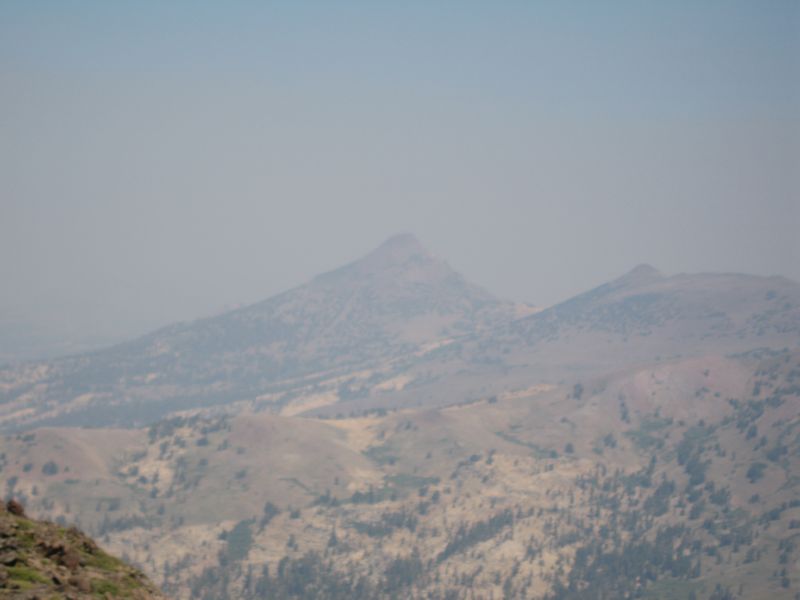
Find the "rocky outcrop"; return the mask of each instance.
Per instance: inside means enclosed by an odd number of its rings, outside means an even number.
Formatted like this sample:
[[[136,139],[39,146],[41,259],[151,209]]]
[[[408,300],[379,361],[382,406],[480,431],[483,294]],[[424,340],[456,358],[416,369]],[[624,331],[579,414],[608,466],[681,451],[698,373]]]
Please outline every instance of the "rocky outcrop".
[[[66,528],[47,522],[41,522],[28,518],[19,502],[12,500],[5,505],[0,504],[0,598],[36,599],[57,597],[76,600],[87,598],[128,598],[136,600],[159,599],[164,598],[150,581],[138,570],[107,554],[91,539],[75,528]]]

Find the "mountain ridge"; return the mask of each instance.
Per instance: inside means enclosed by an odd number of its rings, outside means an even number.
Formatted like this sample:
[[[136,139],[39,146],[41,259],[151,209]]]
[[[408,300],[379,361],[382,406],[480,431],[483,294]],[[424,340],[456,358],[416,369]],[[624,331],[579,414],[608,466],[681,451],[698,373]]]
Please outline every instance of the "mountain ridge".
[[[143,424],[183,410],[250,410],[297,414],[304,409],[319,414],[369,410],[429,402],[436,406],[459,401],[459,395],[474,395],[519,384],[553,383],[572,376],[684,354],[745,351],[755,347],[795,347],[800,336],[800,285],[789,280],[730,274],[664,275],[650,265],[639,265],[614,280],[541,311],[519,317],[515,305],[500,300],[465,279],[442,260],[433,256],[409,233],[391,237],[363,257],[271,298],[217,316],[174,324],[103,351],[0,369],[0,428],[16,428],[39,424]]]
[[[0,370],[0,422],[21,425],[30,420],[15,418],[33,408],[52,424],[58,424],[58,404],[83,398],[75,410],[87,417],[87,401],[95,416],[110,412],[109,403],[126,404],[145,416],[152,410],[160,416],[169,411],[218,404],[259,396],[283,381],[366,366],[408,354],[444,338],[469,333],[513,318],[514,308],[467,281],[444,262],[431,256],[413,236],[406,234],[393,237],[359,260],[314,278],[307,283],[257,303],[216,316],[174,324],[105,350]],[[70,422],[77,422],[78,414],[69,416]]]

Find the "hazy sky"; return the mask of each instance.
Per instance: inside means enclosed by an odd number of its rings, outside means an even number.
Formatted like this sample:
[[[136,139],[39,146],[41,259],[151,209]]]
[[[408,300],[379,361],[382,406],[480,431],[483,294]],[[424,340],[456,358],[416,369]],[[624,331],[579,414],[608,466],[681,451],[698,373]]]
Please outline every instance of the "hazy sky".
[[[4,0],[0,12],[0,322],[19,323],[56,335],[115,338],[267,297],[365,253],[393,233],[409,231],[472,280],[505,297],[540,304],[554,303],[648,261],[666,272],[722,270],[800,276],[800,1],[584,2],[38,2]]]

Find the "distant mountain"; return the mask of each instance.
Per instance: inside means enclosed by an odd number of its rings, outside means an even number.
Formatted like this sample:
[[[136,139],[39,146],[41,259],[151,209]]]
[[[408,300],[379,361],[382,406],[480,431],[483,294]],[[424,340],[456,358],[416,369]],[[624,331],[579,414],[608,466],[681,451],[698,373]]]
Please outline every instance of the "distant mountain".
[[[666,277],[651,267],[640,266],[622,277],[541,312],[514,323],[493,337],[494,346],[512,347],[517,358],[531,364],[549,365],[553,372],[597,372],[683,356],[737,353],[760,347],[779,348],[797,348],[800,343],[800,284],[781,277],[763,277],[734,274],[697,274]]]
[[[78,424],[145,423],[172,411],[219,405],[291,389],[301,382],[364,369],[386,360],[416,352],[440,341],[486,330],[512,320],[514,308],[467,281],[441,260],[429,254],[412,235],[396,235],[363,258],[334,271],[320,275],[307,284],[254,305],[206,319],[173,325],[141,338],[102,351],[54,360],[20,365],[0,370],[0,423],[7,427],[38,423]]]
[[[759,348],[788,349],[800,348],[800,284],[781,277],[764,277],[736,274],[701,274],[664,276],[651,266],[641,265],[619,278],[542,311],[459,338],[405,366],[404,377],[411,383],[389,395],[381,390],[315,409],[313,414],[333,416],[379,407],[386,409],[405,406],[443,406],[540,384],[556,384],[688,357],[737,354]]]
[[[174,325],[102,351],[0,369],[0,429],[35,425],[130,426],[149,423],[171,413],[200,410],[265,411],[287,415],[307,413],[330,416],[406,406],[441,406],[542,383],[550,384],[681,357],[738,353],[758,348],[797,348],[800,343],[800,284],[783,278],[731,274],[663,275],[651,266],[640,265],[622,277],[542,311],[534,312],[498,299],[469,282],[441,260],[428,253],[412,235],[393,237],[363,258],[268,300],[214,317]]]
[[[800,285],[782,277],[762,277],[733,274],[709,274],[664,276],[650,266],[640,265],[623,277],[514,324],[515,328],[529,345],[580,332],[594,332],[631,338],[662,334],[684,346],[689,341],[711,340],[725,345],[735,340],[755,341],[762,338],[769,344],[780,338],[790,341],[800,341]]]

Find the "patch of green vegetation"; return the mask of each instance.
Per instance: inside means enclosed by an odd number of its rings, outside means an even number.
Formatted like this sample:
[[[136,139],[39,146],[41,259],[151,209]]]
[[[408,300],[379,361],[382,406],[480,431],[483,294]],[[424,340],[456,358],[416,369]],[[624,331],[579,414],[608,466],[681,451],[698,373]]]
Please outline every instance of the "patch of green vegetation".
[[[393,465],[397,460],[397,456],[393,454],[390,447],[386,445],[379,446],[371,446],[362,453],[379,465]]]
[[[764,475],[767,465],[762,462],[755,462],[750,465],[746,474],[746,475],[750,483],[753,484],[760,480]]]
[[[41,472],[45,475],[54,475],[58,474],[59,470],[58,465],[54,461],[50,460],[42,466]]]
[[[653,432],[658,431],[672,425],[674,419],[661,417],[657,415],[648,415],[643,417],[640,424],[641,429],[648,432]]]
[[[387,476],[386,481],[389,487],[393,486],[399,488],[419,488],[430,485],[436,485],[440,481],[438,477],[424,477],[403,473],[395,475]]]
[[[672,418],[663,418],[656,415],[651,416],[645,416],[641,421],[638,429],[625,432],[625,435],[630,438],[636,447],[641,450],[646,450],[654,448],[661,448],[664,443],[662,438],[652,435],[673,424]]]
[[[396,500],[397,496],[397,490],[392,487],[385,486],[379,489],[376,489],[371,485],[366,492],[358,491],[354,492],[347,502],[355,504],[373,504],[385,501],[386,500]]]
[[[593,452],[599,455],[603,455],[605,448],[610,448],[612,449],[617,447],[617,441],[613,433],[609,432],[603,436],[595,439],[592,444],[592,448]]]
[[[9,580],[19,582],[30,584],[38,583],[45,584],[51,583],[50,582],[47,577],[29,566],[18,564],[7,568]]]
[[[483,521],[479,521],[470,525],[462,524],[443,550],[436,558],[436,563],[442,563],[453,555],[461,553],[475,545],[495,537],[500,531],[514,524],[514,514],[509,508]]]
[[[702,592],[703,584],[696,581],[689,581],[669,578],[656,581],[644,591],[643,598],[663,600],[683,600],[691,597],[692,592],[698,595]]]
[[[37,541],[35,533],[34,524],[26,519],[16,519],[17,525],[17,540],[21,547],[28,549],[33,548]]]
[[[84,552],[84,558],[88,566],[92,566],[104,571],[118,571],[125,565],[121,561],[113,557],[98,549],[92,554]]]
[[[499,430],[496,435],[507,442],[525,447],[533,450],[534,457],[538,459],[554,458],[558,458],[558,453],[556,450],[545,448],[534,443],[521,440],[510,434]]]
[[[375,538],[379,538],[391,535],[393,531],[392,528],[380,523],[373,523],[354,521],[349,525],[359,533]]]
[[[24,518],[20,518],[16,520],[18,530],[29,531],[34,529],[34,523]]]
[[[228,533],[227,538],[226,558],[231,561],[240,561],[248,555],[253,541],[251,528],[252,524],[252,520],[242,520]]]
[[[94,595],[101,597],[106,597],[107,594],[111,597],[121,597],[123,593],[119,586],[114,582],[106,580],[96,580],[92,582],[92,591]]]
[[[415,531],[418,523],[418,519],[414,514],[403,511],[398,512],[386,512],[381,515],[380,521],[374,522],[368,522],[354,521],[349,525],[358,532],[374,538],[379,538],[391,535],[394,530],[404,528],[411,532]]]

